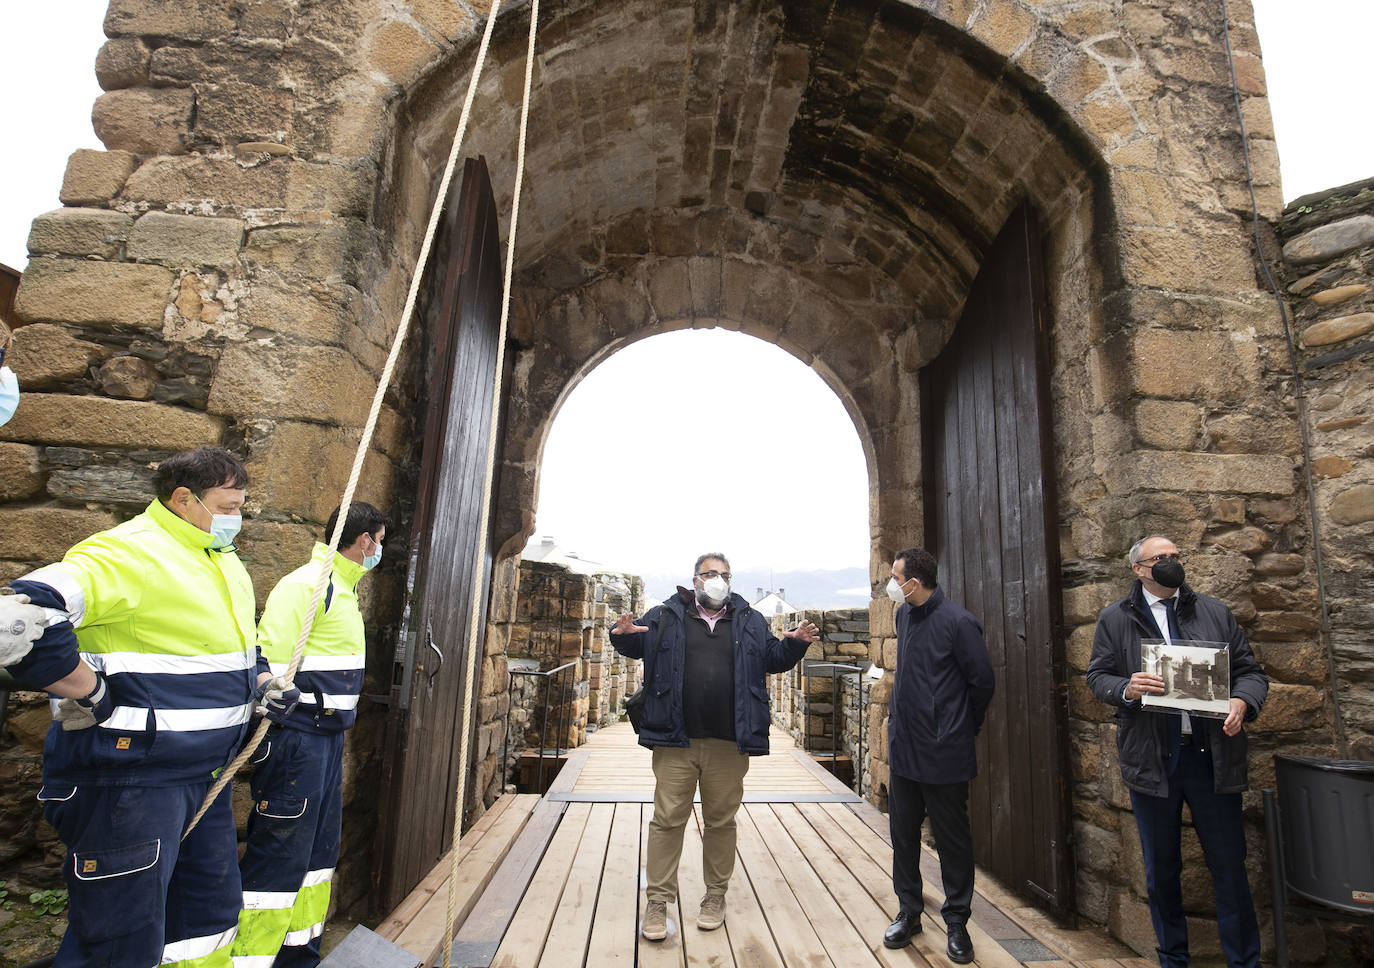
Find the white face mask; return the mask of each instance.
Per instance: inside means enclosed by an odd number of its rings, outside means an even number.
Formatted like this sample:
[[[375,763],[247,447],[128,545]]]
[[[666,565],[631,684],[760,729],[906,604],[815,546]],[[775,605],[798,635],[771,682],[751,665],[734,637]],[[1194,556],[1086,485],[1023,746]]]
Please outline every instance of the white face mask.
[[[242,520],[241,515],[236,514],[232,515],[214,513],[197,498],[197,502],[201,504],[202,508],[211,514],[211,524],[208,532],[214,537],[211,547],[217,549],[227,548],[232,545],[241,528]]]
[[[902,590],[902,585],[899,584],[895,578],[890,578],[886,590],[888,597],[899,604],[906,602],[906,597]]]
[[[707,605],[718,606],[724,603],[729,595],[729,584],[724,579],[718,576],[704,580],[698,596]]]

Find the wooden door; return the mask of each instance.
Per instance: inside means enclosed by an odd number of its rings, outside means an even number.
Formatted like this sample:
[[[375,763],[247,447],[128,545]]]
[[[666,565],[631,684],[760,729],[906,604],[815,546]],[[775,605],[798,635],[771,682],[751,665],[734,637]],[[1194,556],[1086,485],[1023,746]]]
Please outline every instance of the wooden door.
[[[377,858],[379,905],[392,909],[432,868],[451,845],[453,812],[460,770],[471,770],[472,742],[468,764],[459,763],[468,639],[475,581],[481,581],[483,613],[489,590],[491,555],[490,534],[479,534],[491,423],[491,405],[498,348],[502,287],[497,212],[485,161],[468,159],[453,203],[453,189],[435,244],[423,291],[422,314],[429,377],[422,460],[413,520],[408,586],[384,757]],[[479,616],[478,629],[485,628],[485,614]]]
[[[1074,908],[1066,722],[1067,710],[1048,382],[1048,352],[1037,222],[1025,205],[1012,214],[987,254],[950,343],[921,374],[926,537],[940,568],[939,582],[948,596],[966,607],[981,621],[996,675],[996,693],[978,741],[979,775],[969,791],[977,861],[1005,883],[1068,917]]]

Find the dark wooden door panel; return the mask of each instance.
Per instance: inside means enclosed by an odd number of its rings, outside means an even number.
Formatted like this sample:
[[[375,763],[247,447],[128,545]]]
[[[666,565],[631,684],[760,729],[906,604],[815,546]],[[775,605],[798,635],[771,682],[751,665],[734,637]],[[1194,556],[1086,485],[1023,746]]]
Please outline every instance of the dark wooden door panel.
[[[389,724],[379,836],[379,904],[390,909],[422,879],[450,846],[458,777],[467,765],[459,763],[468,639],[475,583],[481,582],[483,611],[489,589],[491,552],[489,535],[479,533],[491,426],[491,402],[496,377],[502,288],[497,213],[485,162],[468,159],[454,204],[451,192],[424,287],[423,310],[429,379],[422,462],[412,534],[410,586],[402,633],[405,648]],[[478,616],[478,629],[485,628],[485,614]]]
[[[985,258],[953,338],[938,358],[922,371],[923,449],[927,542],[939,561],[942,587],[981,620],[997,679],[997,691],[978,742],[980,774],[970,789],[970,808],[979,862],[1008,884],[1069,915],[1073,908],[1073,879],[1068,847],[1069,811],[1065,693],[1048,401],[1048,370],[1037,231],[1033,214],[1024,206],[1011,216]]]

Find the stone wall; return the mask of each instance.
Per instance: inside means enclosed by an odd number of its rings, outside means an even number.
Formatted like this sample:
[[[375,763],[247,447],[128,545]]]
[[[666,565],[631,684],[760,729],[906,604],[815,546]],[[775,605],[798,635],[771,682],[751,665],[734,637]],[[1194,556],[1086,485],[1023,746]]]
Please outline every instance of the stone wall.
[[[1369,646],[1374,636],[1374,610],[1369,593],[1374,584],[1374,467],[1369,459],[1374,455],[1374,376],[1370,367],[1374,319],[1374,185],[1373,179],[1296,200],[1287,207],[1277,229],[1284,244],[1282,274],[1294,320],[1297,357],[1307,397],[1307,420],[1327,598],[1340,708],[1350,757],[1374,760],[1374,663]],[[1281,572],[1257,588],[1255,593],[1316,617],[1320,614],[1311,587],[1293,591],[1292,578]],[[1314,683],[1324,683],[1326,654],[1314,647],[1304,657]]]
[[[1235,607],[1276,681],[1270,708],[1254,736],[1256,788],[1274,748],[1331,750],[1330,710],[1313,616],[1313,546],[1303,516],[1281,322],[1257,279],[1249,228],[1249,194],[1218,3],[1003,0],[566,3],[544,8],[510,334],[512,372],[494,517],[496,555],[482,678],[475,804],[497,794],[506,651],[517,616],[519,552],[534,526],[542,448],[558,405],[587,372],[626,342],[674,328],[725,326],[774,342],[815,367],[853,415],[870,474],[872,578],[881,580],[896,550],[922,541],[919,371],[945,345],[984,253],[1010,211],[1025,200],[1040,214],[1043,239],[1082,914],[1143,945],[1140,873],[1107,860],[1131,854],[1133,832],[1115,773],[1112,726],[1080,681],[1095,612],[1125,586],[1124,552],[1141,533],[1167,529],[1190,555],[1193,580]],[[298,560],[342,481],[358,426],[400,314],[489,5],[396,1],[111,0],[93,121],[107,149],[72,155],[56,211],[37,218],[18,302],[15,369],[26,394],[18,416],[0,431],[0,580],[58,556],[70,542],[135,511],[121,501],[160,454],[217,441],[238,449],[254,474],[243,544],[261,594]],[[464,152],[488,157],[501,211],[509,211],[526,10],[519,2],[501,15]],[[412,501],[425,375],[413,342],[386,405],[360,497],[384,507]],[[1263,73],[1249,3],[1233,0],[1231,41],[1262,216],[1276,218],[1282,201]],[[1360,502],[1359,443],[1330,437],[1353,470],[1320,486],[1333,516]],[[1331,549],[1352,562],[1339,616],[1354,623],[1369,592],[1350,523],[1351,544]],[[895,666],[890,603],[872,603],[870,659]],[[399,618],[400,586],[379,582],[370,616],[387,629]],[[870,736],[882,738],[888,677],[871,687]],[[871,788],[878,803],[886,796],[885,748],[875,745]],[[1344,657],[1363,634],[1335,632]],[[391,669],[369,670],[385,691]]]
[[[538,562],[521,562],[515,618],[507,633],[507,659],[511,671],[549,671],[570,662],[574,667],[551,677],[514,675],[510,695],[510,733],[506,749],[504,782],[508,787],[516,782],[514,771],[522,751],[539,749],[542,738],[545,750],[573,749],[585,742],[587,732],[618,721],[623,715],[623,698],[639,686],[641,661],[624,659],[610,647],[609,631],[620,611],[639,614],[643,601],[643,582],[636,576],[605,573],[590,575],[575,572],[563,565]]]
[[[814,622],[821,631],[822,639],[810,647],[803,661],[791,671],[769,677],[773,722],[789,733],[801,748],[821,753],[836,751],[851,758],[859,769],[857,722],[860,716],[867,716],[867,710],[856,711],[852,673],[839,676],[838,705],[836,709],[837,690],[829,674],[806,675],[807,670],[812,664],[835,663],[866,668],[869,663],[867,608],[830,610],[805,610],[793,615],[772,617],[770,622],[775,636],[803,620]],[[838,743],[835,737],[837,717],[839,732]]]

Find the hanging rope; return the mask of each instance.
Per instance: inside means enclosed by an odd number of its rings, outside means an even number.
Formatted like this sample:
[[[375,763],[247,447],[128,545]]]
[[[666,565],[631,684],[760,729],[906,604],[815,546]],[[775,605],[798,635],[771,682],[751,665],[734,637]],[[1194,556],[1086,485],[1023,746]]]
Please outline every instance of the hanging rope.
[[[490,430],[477,545],[474,550],[474,577],[467,648],[468,654],[461,732],[458,780],[453,822],[451,859],[442,960],[443,968],[451,968],[452,940],[455,927],[458,887],[459,848],[466,791],[468,752],[476,666],[481,636],[480,623],[484,585],[485,552],[484,545],[488,531],[504,370],[504,360],[521,193],[524,171],[529,107],[540,0],[531,0],[527,55],[518,138],[516,170],[504,273],[503,291],[490,419]],[[490,19],[495,20],[494,1]]]
[[[394,338],[371,404],[340,505],[338,520],[329,542],[329,547],[315,585],[306,620],[297,640],[285,677],[290,683],[299,670],[315,615],[332,571],[333,556],[337,550],[361,473],[364,460],[373,436],[385,393],[390,383],[413,317],[424,275],[468,124],[479,78],[486,58],[499,4],[493,0],[468,87],[459,122],[413,274],[400,324]],[[222,772],[209,791],[204,802],[187,827],[183,840],[196,826],[219,795],[260,744],[271,723],[263,718],[246,746]],[[503,312],[502,323],[503,334],[505,317]]]

